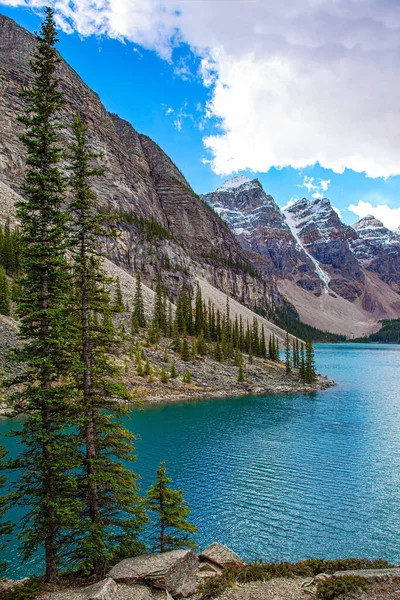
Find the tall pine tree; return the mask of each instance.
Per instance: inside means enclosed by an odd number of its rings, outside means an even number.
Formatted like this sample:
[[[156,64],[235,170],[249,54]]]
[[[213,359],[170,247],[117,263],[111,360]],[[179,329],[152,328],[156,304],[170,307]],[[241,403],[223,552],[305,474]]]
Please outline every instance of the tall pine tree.
[[[25,177],[22,193],[24,200],[17,204],[17,216],[20,222],[22,275],[19,282],[18,303],[16,313],[20,320],[21,347],[15,351],[15,358],[24,363],[27,368],[13,381],[19,387],[8,397],[15,414],[27,414],[20,431],[14,433],[19,439],[20,453],[9,465],[20,473],[13,490],[16,504],[28,509],[21,530],[23,557],[28,558],[44,547],[47,583],[56,583],[60,557],[66,549],[69,540],[67,533],[75,527],[79,507],[74,470],[78,461],[73,431],[70,426],[73,394],[66,374],[70,361],[71,322],[68,309],[70,290],[69,268],[65,258],[67,242],[67,217],[62,208],[64,197],[64,182],[60,167],[62,152],[60,145],[60,112],[63,102],[56,71],[60,59],[55,49],[56,35],[52,9],[48,8],[40,31],[36,36],[36,50],[30,62],[34,78],[31,87],[23,89],[22,95],[27,104],[26,114],[20,118],[25,126],[25,133],[21,138],[27,152]]]
[[[9,286],[8,282],[4,268],[0,264],[0,314],[8,316],[10,313],[11,306],[10,301],[10,297]]]
[[[121,418],[127,411],[116,399],[130,397],[120,378],[120,371],[108,356],[116,341],[113,328],[92,317],[96,314],[102,314],[110,305],[109,280],[102,266],[102,258],[98,251],[100,239],[108,236],[106,226],[111,218],[95,212],[96,197],[90,185],[93,178],[103,175],[103,169],[93,169],[90,165],[95,156],[88,148],[87,129],[79,113],[73,122],[72,131],[73,135],[70,149],[72,198],[69,205],[70,216],[72,223],[72,256],[75,294],[79,297],[79,312],[76,316],[77,325],[76,350],[80,360],[75,376],[78,398],[77,409],[80,431],[79,447],[83,447],[81,468],[78,472],[79,494],[82,506],[79,527],[74,542],[74,561],[86,572],[101,576],[114,560],[126,554],[133,555],[142,549],[137,537],[145,518],[138,496],[137,475],[123,463],[135,460],[133,443],[135,438],[121,423]]]

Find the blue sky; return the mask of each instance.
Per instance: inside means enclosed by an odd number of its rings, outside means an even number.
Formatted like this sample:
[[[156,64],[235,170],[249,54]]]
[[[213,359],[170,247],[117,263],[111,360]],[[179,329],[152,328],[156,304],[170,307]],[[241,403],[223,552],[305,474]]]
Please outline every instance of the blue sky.
[[[89,2],[84,13],[71,14],[71,2],[58,0],[56,6],[65,31],[60,31],[59,51],[88,85],[97,92],[107,109],[130,121],[137,130],[150,136],[168,153],[184,174],[197,193],[212,191],[228,178],[241,174],[259,178],[265,189],[282,206],[293,197],[326,195],[340,212],[344,221],[351,224],[370,211],[391,227],[400,225],[400,176],[387,174],[400,172],[400,149],[396,147],[400,105],[394,101],[398,90],[393,90],[392,106],[383,104],[379,94],[375,97],[363,80],[356,85],[360,98],[347,97],[329,88],[332,79],[347,89],[353,85],[338,67],[337,50],[316,39],[313,56],[305,42],[302,62],[295,62],[288,45],[277,39],[273,48],[276,61],[268,64],[270,49],[252,43],[252,36],[264,22],[248,23],[251,35],[236,29],[240,15],[230,23],[219,21],[221,14],[211,14],[216,5],[204,0],[196,0],[213,18],[201,28],[198,15],[180,11],[155,13],[154,0],[137,0],[148,17],[150,25],[137,26],[137,21],[122,22],[119,12],[105,24],[101,9],[87,19]],[[28,5],[40,4],[40,0],[0,0],[0,11],[31,31],[39,27],[40,15]],[[348,70],[357,67],[357,72],[366,68],[364,62],[354,64],[354,56],[344,57],[340,52],[340,61],[349,60]],[[270,8],[276,30],[285,25],[284,16]],[[293,34],[297,48],[303,48],[292,21],[287,27]],[[392,73],[393,54],[386,56],[387,79]],[[363,35],[372,34],[370,29],[352,32],[360,37],[359,46],[363,49]],[[312,68],[320,72],[321,81],[308,80]],[[235,31],[241,51],[230,45],[230,37]],[[133,0],[118,0],[130,10],[126,14],[131,18]],[[304,82],[320,86],[311,94]],[[172,10],[181,0],[165,0]],[[385,48],[393,42],[388,29]],[[263,82],[266,74],[271,82],[266,88]],[[365,46],[370,62],[372,48]],[[373,48],[377,56],[382,54],[381,48]],[[308,112],[309,103],[315,101],[312,111]],[[257,6],[260,0],[247,0]],[[375,15],[369,15],[373,28]],[[378,74],[365,71],[364,76]],[[81,9],[88,0],[81,0]]]

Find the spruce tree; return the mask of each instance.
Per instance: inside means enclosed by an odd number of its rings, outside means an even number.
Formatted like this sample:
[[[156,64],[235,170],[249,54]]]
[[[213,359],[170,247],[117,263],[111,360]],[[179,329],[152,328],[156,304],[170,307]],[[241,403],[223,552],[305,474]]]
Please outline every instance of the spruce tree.
[[[128,411],[116,399],[129,399],[129,395],[121,379],[121,371],[108,356],[117,342],[113,328],[103,319],[101,325],[93,320],[93,315],[108,311],[110,304],[109,286],[110,280],[105,273],[99,252],[100,240],[109,235],[106,226],[111,220],[110,216],[97,213],[95,209],[96,196],[91,187],[92,179],[103,174],[103,169],[94,169],[90,166],[96,155],[89,151],[87,128],[78,112],[72,124],[72,141],[69,151],[72,196],[69,206],[71,225],[71,250],[74,281],[74,292],[79,300],[79,311],[75,314],[77,332],[74,340],[75,350],[79,359],[74,375],[78,395],[76,408],[80,433],[78,445],[83,447],[81,454],[81,466],[77,473],[79,496],[82,506],[79,525],[74,541],[73,561],[83,571],[101,577],[107,567],[124,553],[134,554],[143,548],[138,541],[138,533],[146,520],[139,502],[137,477],[133,471],[125,466],[125,461],[134,461],[134,435],[122,426],[122,418]],[[124,310],[120,285],[118,279],[114,310],[120,312]]]
[[[205,337],[202,329],[197,340],[197,353],[201,356],[205,356],[207,353],[207,345],[205,341]]]
[[[190,511],[188,505],[183,496],[184,492],[182,489],[176,490],[172,489],[169,485],[172,480],[167,474],[165,463],[161,462],[156,473],[156,482],[151,485],[147,493],[148,507],[155,517],[155,526],[156,532],[154,536],[155,544],[153,549],[160,552],[187,547],[195,550],[197,546],[192,539],[192,535],[198,530],[195,526],[187,521]]]
[[[291,367],[290,346],[290,341],[288,332],[286,332],[285,343],[285,369],[288,375],[291,371]]]
[[[164,366],[163,365],[161,371],[160,375],[160,379],[162,383],[166,383],[168,382],[168,378],[166,370]]]
[[[17,214],[20,224],[20,239],[22,275],[20,279],[16,313],[21,322],[19,334],[22,344],[14,353],[15,358],[26,365],[25,369],[14,381],[18,386],[8,398],[15,414],[25,414],[21,430],[14,432],[19,440],[19,455],[10,461],[10,467],[18,471],[18,477],[13,490],[13,501],[28,511],[21,530],[23,558],[27,559],[39,550],[44,549],[46,582],[56,584],[61,556],[67,550],[69,533],[76,528],[80,505],[78,497],[74,470],[79,464],[72,418],[73,395],[68,378],[71,361],[70,343],[72,332],[72,325],[69,313],[70,284],[69,269],[66,259],[67,237],[67,214],[61,209],[64,201],[64,182],[60,167],[62,152],[60,145],[61,126],[59,117],[63,99],[56,73],[60,59],[54,46],[57,40],[52,9],[47,8],[40,32],[36,36],[36,49],[29,64],[34,76],[32,86],[23,89],[21,93],[27,105],[26,113],[20,119],[25,126],[25,132],[21,139],[27,152],[25,177],[22,189],[23,200],[17,203]]]
[[[175,360],[173,360],[171,366],[170,376],[172,379],[176,379],[178,375],[177,372],[175,362]]]
[[[300,378],[304,383],[306,380],[306,376],[305,357],[305,353],[304,344],[301,344],[300,358],[299,365],[299,374]]]
[[[10,301],[10,297],[9,286],[4,268],[0,265],[0,314],[7,316],[10,315],[11,305]]]
[[[141,276],[139,270],[136,274],[136,281],[135,294],[133,304],[133,310],[132,319],[133,317],[138,328],[146,328],[146,321],[144,308],[144,304],[142,292],[141,281]]]
[[[240,382],[244,382],[244,373],[242,364],[239,365],[238,376],[237,381]]]
[[[120,280],[118,277],[116,280],[115,296],[114,305],[113,309],[114,313],[121,314],[124,312],[125,308],[123,300],[122,292],[121,287]],[[75,118],[75,122],[73,126],[75,128],[77,122]],[[98,174],[101,171],[97,171]],[[95,174],[94,171],[93,174]]]
[[[183,340],[182,345],[181,356],[182,360],[186,362],[190,361],[191,357],[191,354],[187,338],[185,337]]]
[[[192,379],[190,369],[187,369],[187,370],[183,378],[183,382],[189,384],[193,383],[192,382]]]
[[[307,341],[306,344],[305,370],[305,381],[310,384],[314,383],[316,379],[315,364],[314,351],[313,346],[311,341]]]
[[[262,325],[260,343],[260,357],[264,359],[265,359],[267,354],[266,341],[264,327],[264,325]]]

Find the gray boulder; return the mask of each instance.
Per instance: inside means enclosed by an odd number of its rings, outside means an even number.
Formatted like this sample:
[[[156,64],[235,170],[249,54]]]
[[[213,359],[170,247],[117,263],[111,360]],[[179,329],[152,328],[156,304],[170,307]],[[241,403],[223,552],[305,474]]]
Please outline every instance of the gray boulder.
[[[182,550],[184,549],[158,554],[146,555],[142,555],[129,559],[125,559],[112,568],[108,575],[116,581],[122,583],[142,583],[150,585],[154,587],[168,591],[173,597],[180,598],[185,598],[195,593],[196,589],[196,577],[198,562],[196,555],[190,550]]]
[[[243,559],[230,549],[228,547],[218,543],[214,542],[203,551],[199,556],[200,560],[210,562],[215,564],[222,568],[231,567],[237,568],[242,566],[246,564]]]
[[[130,585],[119,584],[118,589],[118,597],[125,598],[129,598],[129,600],[159,600],[157,596],[158,595],[154,595],[152,589],[147,586],[138,584]],[[164,596],[161,600],[165,600]]]
[[[114,600],[117,596],[117,585],[115,581],[111,578],[107,578],[88,587],[83,590],[82,595],[84,600]]]

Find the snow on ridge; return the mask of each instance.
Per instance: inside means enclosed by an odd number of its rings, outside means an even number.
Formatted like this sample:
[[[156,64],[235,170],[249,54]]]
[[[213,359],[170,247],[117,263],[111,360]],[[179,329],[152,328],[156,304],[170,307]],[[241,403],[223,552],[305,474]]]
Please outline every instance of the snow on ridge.
[[[329,288],[330,278],[329,274],[322,269],[319,263],[304,246],[299,236],[294,215],[288,210],[283,213],[286,218],[286,221],[298,245],[305,253],[310,259],[314,265],[316,273],[322,282],[324,286],[324,293],[329,293]]]
[[[245,184],[247,184],[255,181],[255,179],[250,179],[249,177],[241,175],[229,180],[225,181],[223,185],[219,187],[216,191],[217,192],[225,191],[238,188]]]

